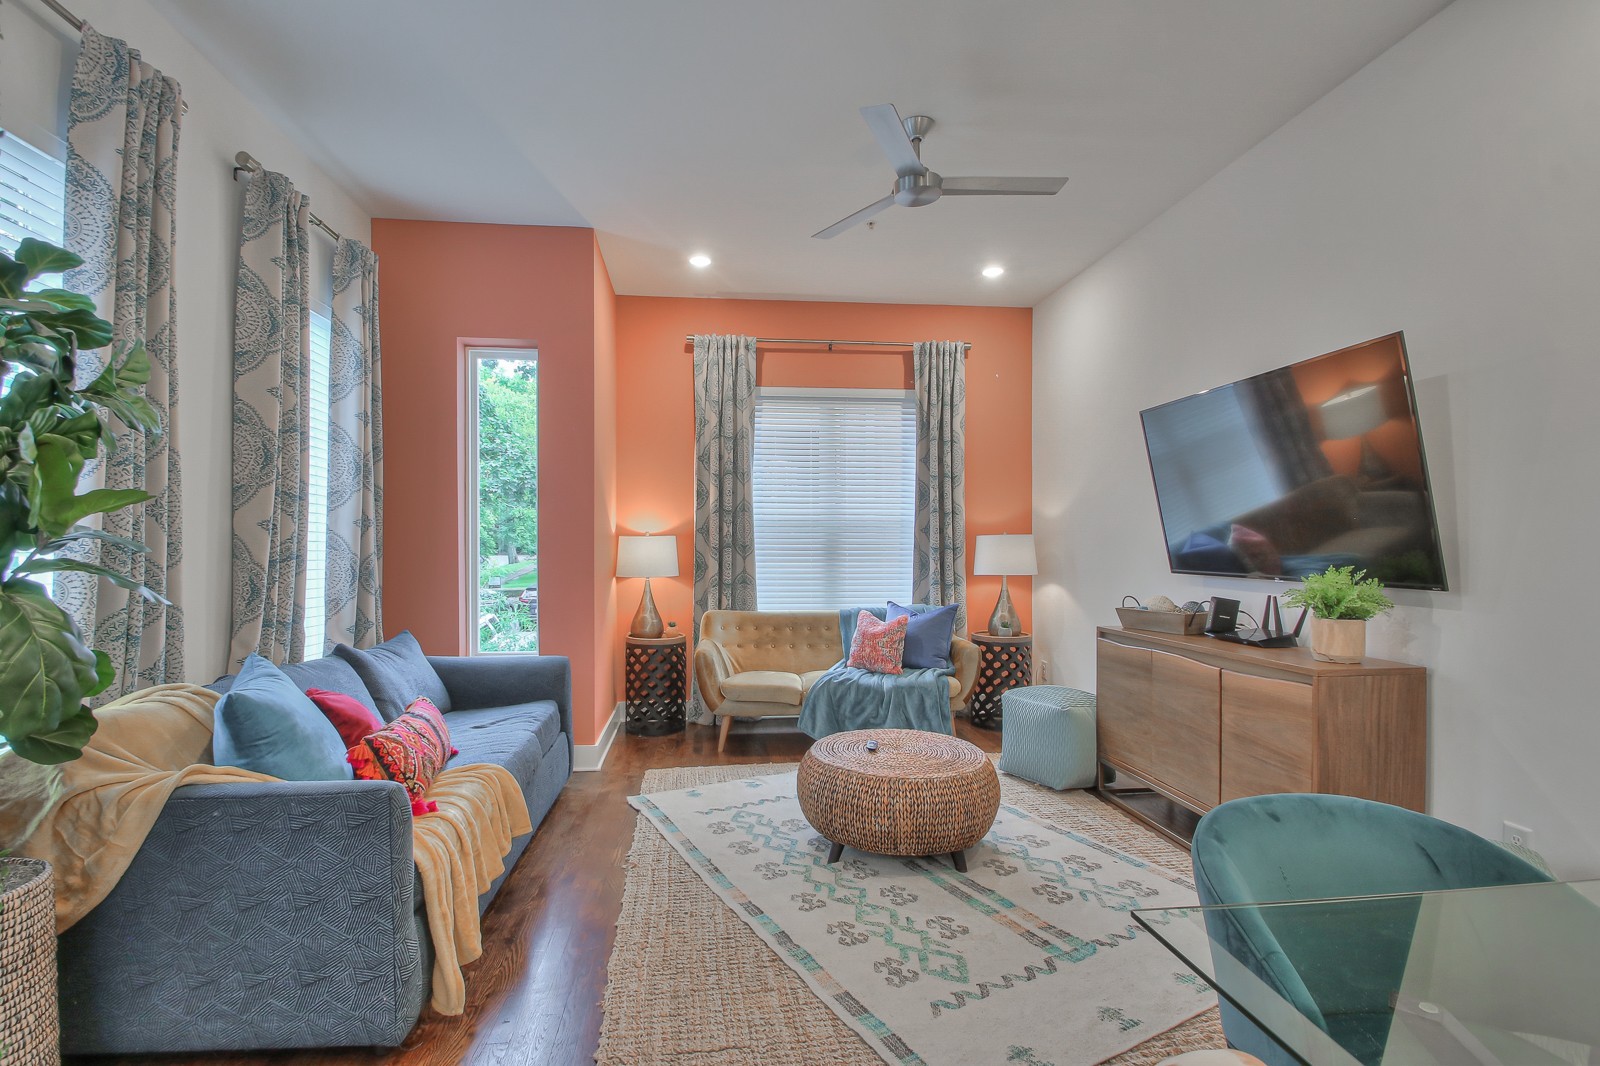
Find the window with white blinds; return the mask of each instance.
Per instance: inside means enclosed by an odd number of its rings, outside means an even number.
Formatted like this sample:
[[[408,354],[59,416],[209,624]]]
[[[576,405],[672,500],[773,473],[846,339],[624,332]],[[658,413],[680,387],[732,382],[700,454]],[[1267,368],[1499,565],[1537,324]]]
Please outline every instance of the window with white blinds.
[[[756,399],[753,477],[757,602],[762,610],[833,609],[895,600],[909,604],[912,590],[916,463],[916,408],[913,393],[894,390],[761,388]]]
[[[65,163],[6,130],[0,130],[0,250],[13,254],[23,238],[32,237],[59,246],[64,238],[64,207]],[[37,280],[34,287],[41,288],[59,286],[61,275],[49,275]]]
[[[326,654],[326,590],[331,404],[330,384],[331,364],[331,318],[325,311],[313,309],[310,314],[310,379],[307,394],[310,432],[306,543],[307,558],[305,638],[305,656],[308,660]]]
[[[4,129],[0,129],[0,249],[9,254],[15,252],[22,239],[31,237],[60,247],[64,240],[64,210],[65,164]],[[35,279],[28,287],[35,289],[60,287],[62,279],[61,274],[48,274]],[[31,575],[30,579],[53,592],[52,574]],[[0,397],[8,392],[13,374],[0,374]]]

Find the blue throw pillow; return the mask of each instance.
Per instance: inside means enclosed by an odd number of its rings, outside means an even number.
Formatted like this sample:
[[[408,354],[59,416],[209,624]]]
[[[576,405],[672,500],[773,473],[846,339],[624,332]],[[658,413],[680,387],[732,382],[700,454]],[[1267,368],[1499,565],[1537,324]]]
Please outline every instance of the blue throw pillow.
[[[949,655],[958,609],[956,605],[933,607],[922,605],[904,606],[889,600],[886,621],[893,621],[900,617],[908,617],[908,625],[902,666],[908,669],[950,669]]]
[[[374,699],[377,709],[386,722],[393,722],[419,697],[427,697],[442,713],[453,710],[448,692],[414,636],[407,630],[370,649],[359,649],[343,644],[335,645],[334,654],[350,663]]]
[[[233,766],[284,779],[300,781],[352,779],[352,770],[346,759],[346,749],[335,727],[312,701],[279,668],[254,653],[247,658],[232,685],[216,706],[213,739],[213,764]]]

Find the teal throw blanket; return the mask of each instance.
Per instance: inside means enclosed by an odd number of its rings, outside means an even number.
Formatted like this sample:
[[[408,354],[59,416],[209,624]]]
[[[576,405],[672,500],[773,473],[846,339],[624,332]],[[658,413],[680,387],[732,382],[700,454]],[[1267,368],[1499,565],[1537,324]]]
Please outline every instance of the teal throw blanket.
[[[880,674],[848,666],[848,653],[860,610],[867,610],[881,620],[886,617],[886,607],[845,609],[839,612],[842,647],[847,654],[817,680],[806,696],[799,721],[800,730],[817,739],[839,732],[875,728],[905,728],[951,734],[949,679],[955,669],[911,669],[897,675]]]

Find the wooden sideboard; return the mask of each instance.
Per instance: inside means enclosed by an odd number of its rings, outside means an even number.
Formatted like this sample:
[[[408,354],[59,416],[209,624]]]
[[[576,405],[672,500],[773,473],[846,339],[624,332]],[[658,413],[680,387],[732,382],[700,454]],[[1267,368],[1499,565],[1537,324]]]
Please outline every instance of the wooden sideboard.
[[[1150,822],[1148,809],[1120,801],[1116,789],[1108,788],[1106,766],[1130,775],[1173,803],[1198,814],[1236,797],[1278,792],[1320,792],[1357,796],[1423,811],[1426,802],[1427,674],[1423,667],[1373,659],[1356,664],[1320,663],[1306,648],[1259,649],[1200,636],[1182,636],[1104,627],[1097,630],[1097,707],[1101,794]],[[1156,826],[1182,839],[1169,825]]]

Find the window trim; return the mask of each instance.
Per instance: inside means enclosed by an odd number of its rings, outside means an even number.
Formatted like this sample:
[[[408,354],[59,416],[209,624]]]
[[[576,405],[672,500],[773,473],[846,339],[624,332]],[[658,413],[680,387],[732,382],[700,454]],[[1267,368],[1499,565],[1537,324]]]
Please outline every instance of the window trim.
[[[505,353],[519,353],[512,357],[539,364],[539,346],[531,340],[460,338],[457,345],[460,358],[462,398],[458,408],[462,413],[461,447],[464,479],[460,496],[462,518],[462,565],[464,596],[462,607],[461,645],[469,656],[493,656],[519,653],[481,650],[478,645],[479,580],[478,429],[479,412],[477,374],[479,362],[487,358],[506,358]]]

